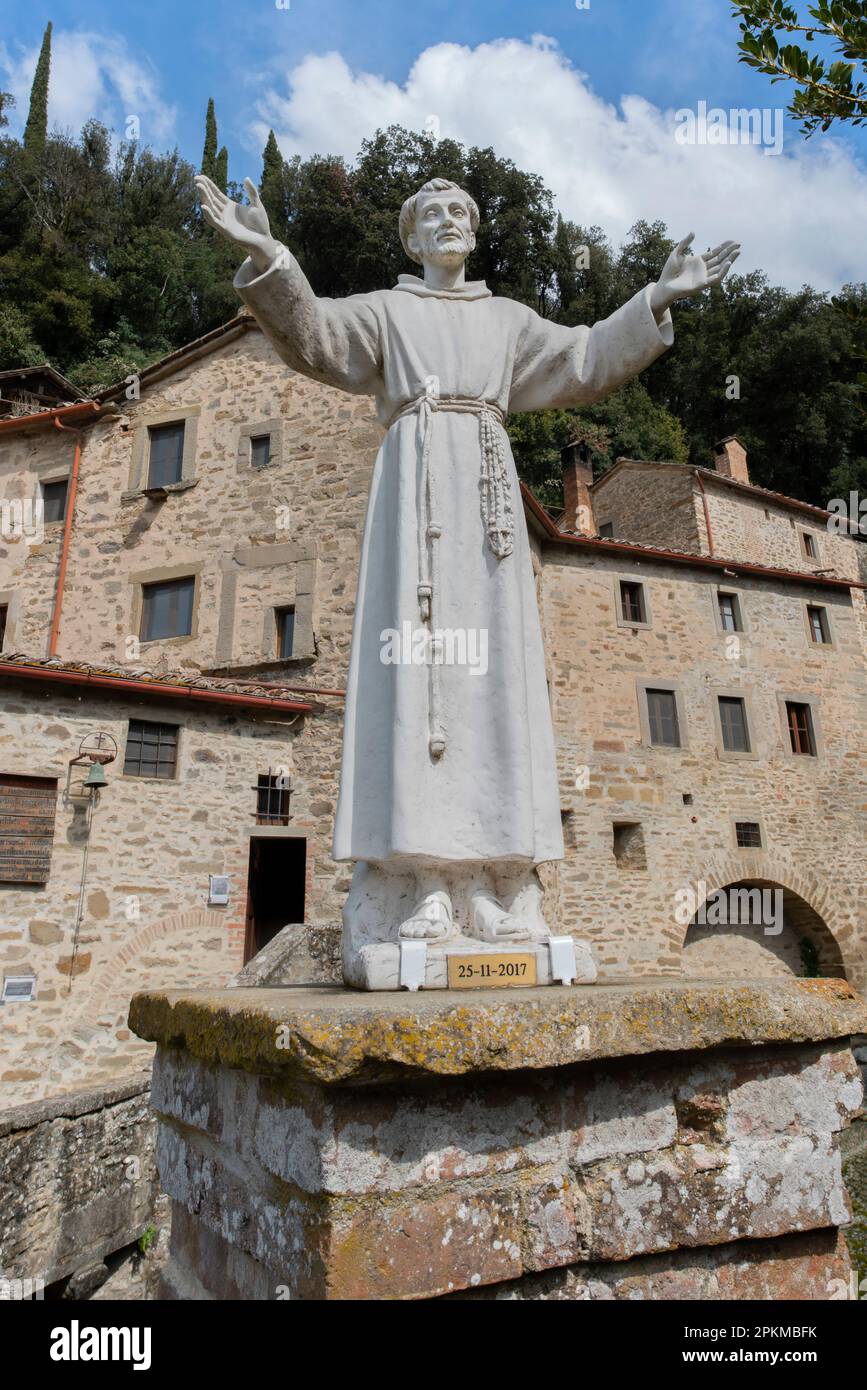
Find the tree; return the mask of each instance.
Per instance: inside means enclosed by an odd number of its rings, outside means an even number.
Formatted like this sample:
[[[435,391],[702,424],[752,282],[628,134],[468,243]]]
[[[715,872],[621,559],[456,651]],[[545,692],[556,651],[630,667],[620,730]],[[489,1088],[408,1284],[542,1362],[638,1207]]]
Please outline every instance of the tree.
[[[217,153],[218,135],[214,99],[209,97],[206,113],[205,135],[201,166],[201,171],[215,182],[217,181]]]
[[[29,109],[23,139],[24,149],[33,160],[38,160],[44,152],[47,134],[49,81],[50,73],[52,23],[49,21],[45,29],[31,89]]]
[[[214,168],[215,170],[213,178],[216,185],[222,192],[226,193],[228,186],[228,152],[226,147],[222,146],[219,151],[216,158]]]
[[[792,80],[797,87],[788,111],[799,120],[808,137],[820,127],[824,132],[837,120],[859,125],[867,119],[867,87],[862,80],[855,80],[856,64],[867,75],[867,3],[863,0],[822,0],[806,5],[806,18],[784,0],[734,0],[734,15],[741,18],[740,61],[770,76],[773,82]],[[784,39],[801,33],[811,50]],[[830,53],[816,53],[816,40],[825,40]],[[842,55],[832,61],[832,52]]]

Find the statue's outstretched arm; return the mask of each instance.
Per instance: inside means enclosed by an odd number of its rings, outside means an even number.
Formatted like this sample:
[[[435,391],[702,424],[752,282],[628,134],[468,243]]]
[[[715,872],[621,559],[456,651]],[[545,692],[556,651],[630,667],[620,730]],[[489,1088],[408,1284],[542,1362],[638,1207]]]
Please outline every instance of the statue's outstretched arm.
[[[271,236],[268,218],[255,186],[249,178],[243,182],[249,199],[249,206],[240,205],[229,198],[207,176],[200,174],[195,179],[203,214],[209,225],[245,251],[259,272],[264,273],[269,269],[279,251],[279,243]]]

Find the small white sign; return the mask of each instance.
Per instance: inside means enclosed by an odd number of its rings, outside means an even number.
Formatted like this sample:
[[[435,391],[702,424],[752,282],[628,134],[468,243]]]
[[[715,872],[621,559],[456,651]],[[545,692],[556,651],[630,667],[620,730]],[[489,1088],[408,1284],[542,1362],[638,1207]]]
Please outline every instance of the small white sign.
[[[220,905],[224,905],[228,904],[229,898],[229,877],[226,875],[209,875],[209,895],[208,900],[209,904]]]

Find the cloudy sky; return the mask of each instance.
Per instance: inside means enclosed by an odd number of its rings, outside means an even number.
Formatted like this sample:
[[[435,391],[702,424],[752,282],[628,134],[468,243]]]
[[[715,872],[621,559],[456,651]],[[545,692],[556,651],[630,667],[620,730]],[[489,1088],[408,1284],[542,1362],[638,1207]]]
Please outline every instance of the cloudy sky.
[[[259,176],[264,138],[273,126],[285,154],[333,153],[353,159],[363,138],[393,121],[418,130],[433,120],[443,136],[486,147],[543,176],[563,214],[586,225],[597,223],[617,242],[638,217],[664,220],[674,235],[694,230],[698,247],[732,236],[744,243],[740,269],[763,268],[776,283],[832,289],[849,280],[867,280],[867,130],[804,137],[787,121],[780,154],[767,154],[759,145],[694,145],[678,141],[676,113],[683,109],[786,106],[786,89],[737,63],[737,25],[725,0],[487,0],[422,4],[393,0],[154,0],[127,6],[112,0],[58,0],[21,6],[0,0],[0,84],[18,98],[17,119],[23,120],[42,30],[50,18],[55,27],[50,109],[51,123],[74,130],[95,115],[123,136],[128,116],[138,116],[143,141],[159,149],[177,146],[194,163],[200,158],[206,99],[216,99],[221,141],[229,147],[231,177]]]

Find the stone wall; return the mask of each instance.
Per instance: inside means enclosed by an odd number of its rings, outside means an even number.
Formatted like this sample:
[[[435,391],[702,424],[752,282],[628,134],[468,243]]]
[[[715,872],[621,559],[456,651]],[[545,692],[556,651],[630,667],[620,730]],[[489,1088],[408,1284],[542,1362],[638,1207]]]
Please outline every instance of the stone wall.
[[[688,553],[703,553],[703,515],[691,473],[684,469],[666,464],[630,464],[602,476],[593,489],[593,506],[597,529],[611,523],[615,539],[678,550]]]
[[[8,1279],[31,1279],[47,1286],[92,1267],[140,1238],[152,1222],[158,1189],[154,1152],[155,1128],[150,1107],[150,1073],[146,1072],[114,1085],[8,1110],[0,1118],[0,1275]]]
[[[314,853],[309,894],[316,903],[316,829],[322,817],[311,809],[324,795],[314,775],[298,775],[293,749],[306,735],[298,716],[257,718],[245,712],[225,714],[207,707],[127,700],[49,688],[35,695],[30,681],[24,689],[0,689],[0,766],[4,772],[57,778],[58,796],[50,876],[46,884],[0,885],[0,972],[36,974],[36,1000],[0,1004],[3,1038],[0,1092],[7,1105],[78,1089],[85,1083],[107,1082],[148,1061],[151,1051],[130,1035],[125,1022],[130,995],[145,982],[210,985],[226,982],[242,962],[250,833],[256,829],[256,776],[270,766],[287,765],[296,783],[293,830],[310,830]],[[96,727],[114,736],[120,755],[107,769],[108,786],[101,792],[92,820],[83,906],[74,963],[73,946],[87,832],[85,799],[66,796],[69,765],[84,735]],[[170,721],[180,725],[177,779],[129,777],[122,772],[129,717]],[[209,874],[230,875],[229,905],[208,906]]]
[[[867,887],[863,857],[865,752],[861,735],[867,690],[859,628],[849,591],[806,588],[753,578],[727,579],[709,572],[590,552],[563,544],[544,549],[544,620],[566,842],[566,861],[547,879],[562,922],[592,940],[603,974],[680,972],[686,925],[675,920],[677,890],[704,883],[707,891],[744,880],[780,885],[822,920],[813,933],[821,955],[825,929],[835,938],[848,978],[867,984]],[[642,721],[643,683],[672,683],[679,691],[682,749],[651,747]],[[812,699],[821,736],[819,757],[793,757],[783,730],[780,697]],[[720,692],[746,699],[752,751],[748,756],[725,754],[713,708]],[[631,629],[618,621],[617,586],[620,577],[644,583],[651,625]],[[735,645],[718,626],[714,608],[719,581],[739,594],[746,630]],[[614,857],[614,825],[623,822],[642,826],[646,869]],[[735,941],[726,942],[729,958],[753,973],[774,973],[776,953],[758,932],[749,964]],[[804,614],[807,600],[827,607],[836,641],[832,647],[810,645]],[[763,840],[762,850],[737,849],[734,820],[759,821]]]

